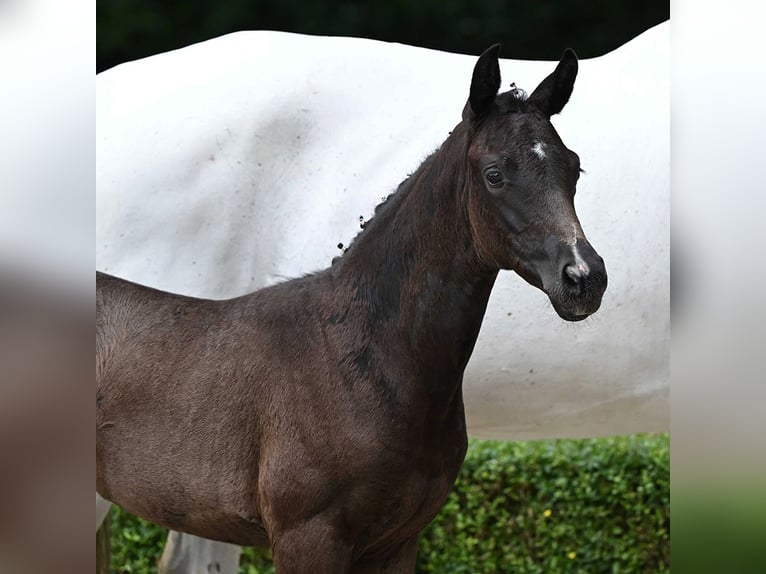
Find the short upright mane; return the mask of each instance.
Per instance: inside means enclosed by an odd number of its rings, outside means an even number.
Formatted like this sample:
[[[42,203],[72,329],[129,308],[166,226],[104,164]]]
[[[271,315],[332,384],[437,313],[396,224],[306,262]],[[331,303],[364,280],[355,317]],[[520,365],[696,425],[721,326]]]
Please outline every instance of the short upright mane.
[[[384,198],[380,203],[375,206],[373,216],[368,220],[362,222],[362,229],[353,239],[346,250],[350,249],[374,227],[379,220],[385,218],[385,213],[391,211],[395,211],[397,207],[412,188],[423,172],[433,159],[438,149],[425,159],[415,171],[410,174],[398,185],[396,190]]]

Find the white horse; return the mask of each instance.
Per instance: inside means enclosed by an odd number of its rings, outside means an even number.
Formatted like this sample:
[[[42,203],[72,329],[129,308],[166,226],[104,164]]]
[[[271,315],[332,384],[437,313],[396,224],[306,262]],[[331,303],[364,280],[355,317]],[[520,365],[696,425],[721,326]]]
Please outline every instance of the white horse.
[[[99,75],[97,85],[97,269],[154,287],[198,297],[227,298],[326,266],[386,195],[444,139],[468,95],[461,80],[469,76],[475,57],[361,39],[318,37],[272,32],[241,32],[117,67]],[[545,296],[508,272],[499,276],[463,386],[468,432],[475,437],[518,440],[609,435],[669,430],[669,23],[663,23],[603,57],[581,61],[576,88],[563,116],[554,118],[557,129],[579,155],[586,173],[580,180],[576,202],[581,221],[607,263],[610,283],[598,315],[576,326],[562,322],[549,308]],[[223,572],[236,571],[239,548],[173,533],[163,561],[166,569],[184,573],[193,564],[218,562]],[[501,60],[502,75],[529,89],[550,71],[551,62]],[[97,525],[109,503],[97,504]]]

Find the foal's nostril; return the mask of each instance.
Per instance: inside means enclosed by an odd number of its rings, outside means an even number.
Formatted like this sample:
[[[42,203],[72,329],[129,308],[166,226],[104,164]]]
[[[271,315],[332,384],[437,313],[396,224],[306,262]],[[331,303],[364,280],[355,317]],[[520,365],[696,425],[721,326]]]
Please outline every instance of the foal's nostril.
[[[583,267],[576,264],[568,264],[564,267],[562,280],[564,284],[574,290],[580,291],[583,288],[587,274],[585,269]]]
[[[579,283],[583,276],[581,271],[574,265],[567,265],[565,269],[566,275],[570,278],[573,283]]]

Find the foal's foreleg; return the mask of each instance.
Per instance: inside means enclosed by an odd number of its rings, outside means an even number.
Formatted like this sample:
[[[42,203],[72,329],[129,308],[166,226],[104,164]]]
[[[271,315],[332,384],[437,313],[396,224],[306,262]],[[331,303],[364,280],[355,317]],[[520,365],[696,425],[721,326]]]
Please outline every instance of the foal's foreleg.
[[[404,543],[389,555],[385,557],[365,560],[363,559],[352,567],[350,574],[413,574],[415,570],[418,551],[418,541],[417,537]]]
[[[288,531],[276,534],[272,543],[272,551],[276,574],[306,574],[329,573],[346,574],[350,573],[351,555],[351,548],[342,538],[334,527],[317,517],[299,526]]]

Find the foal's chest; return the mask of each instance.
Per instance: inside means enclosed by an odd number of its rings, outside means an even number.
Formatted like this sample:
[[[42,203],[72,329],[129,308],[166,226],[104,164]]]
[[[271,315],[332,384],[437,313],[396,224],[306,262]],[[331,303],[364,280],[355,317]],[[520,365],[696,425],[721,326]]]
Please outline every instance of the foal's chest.
[[[398,480],[391,480],[386,491],[379,494],[374,522],[369,529],[369,545],[371,549],[383,547],[398,540],[406,540],[417,536],[420,531],[428,525],[438,513],[449,495],[464,459],[467,441],[463,432],[462,436],[455,437],[439,451],[401,461],[402,465],[392,476],[398,472],[402,478]]]

